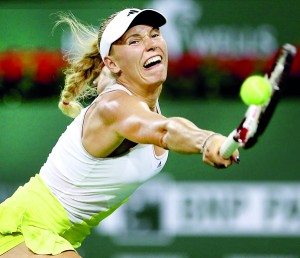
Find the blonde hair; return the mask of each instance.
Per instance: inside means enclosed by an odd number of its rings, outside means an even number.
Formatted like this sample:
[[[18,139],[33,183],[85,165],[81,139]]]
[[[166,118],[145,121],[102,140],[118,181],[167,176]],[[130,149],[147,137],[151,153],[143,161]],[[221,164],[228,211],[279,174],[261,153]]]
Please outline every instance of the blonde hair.
[[[79,115],[80,112],[83,107],[80,101],[88,97],[96,96],[97,90],[93,84],[93,80],[98,77],[101,71],[103,63],[99,51],[99,43],[105,29],[109,23],[118,13],[113,14],[102,22],[98,31],[92,25],[85,25],[78,21],[72,13],[64,13],[60,12],[54,28],[61,24],[66,23],[70,28],[74,39],[76,43],[76,49],[69,50],[64,56],[70,65],[65,70],[65,85],[60,95],[60,98],[58,106],[61,111],[66,115],[74,118]]]

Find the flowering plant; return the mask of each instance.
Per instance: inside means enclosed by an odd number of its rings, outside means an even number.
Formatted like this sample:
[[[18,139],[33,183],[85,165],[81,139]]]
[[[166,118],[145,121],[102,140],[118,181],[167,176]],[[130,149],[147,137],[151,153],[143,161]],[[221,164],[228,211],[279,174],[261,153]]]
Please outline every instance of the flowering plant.
[[[169,57],[169,65],[168,78],[165,84],[163,96],[168,97],[184,98],[203,97],[237,97],[240,86],[245,78],[252,74],[258,73],[263,74],[267,72],[274,61],[275,55],[268,58],[238,57],[228,57],[220,56],[204,57],[198,54],[188,52],[176,58]],[[63,71],[67,64],[64,60],[61,52],[42,49],[36,50],[8,50],[0,53],[0,99],[6,96],[17,95],[23,99],[32,99],[57,97],[64,84],[64,80]],[[300,96],[300,87],[298,87],[300,79],[300,48],[293,64],[288,82],[289,86],[285,92],[286,94],[294,96]]]

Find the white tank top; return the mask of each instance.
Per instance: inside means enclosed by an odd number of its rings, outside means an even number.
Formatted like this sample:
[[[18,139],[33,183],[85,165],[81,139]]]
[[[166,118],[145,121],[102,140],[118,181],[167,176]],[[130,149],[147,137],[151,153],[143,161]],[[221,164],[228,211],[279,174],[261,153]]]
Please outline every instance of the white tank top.
[[[154,145],[144,144],[138,144],[127,152],[117,157],[101,158],[96,158],[90,155],[84,148],[82,144],[82,130],[84,117],[89,107],[85,107],[81,112],[67,128],[61,136],[49,156],[46,162],[41,168],[40,175],[45,183],[67,211],[70,220],[75,223],[80,223],[84,220],[88,219],[103,211],[105,212],[119,204],[127,198],[143,183],[161,171],[167,160],[168,150],[161,156],[155,156]],[[120,85],[114,85],[103,92],[104,93],[115,90],[122,90],[131,95],[131,93],[124,87]]]

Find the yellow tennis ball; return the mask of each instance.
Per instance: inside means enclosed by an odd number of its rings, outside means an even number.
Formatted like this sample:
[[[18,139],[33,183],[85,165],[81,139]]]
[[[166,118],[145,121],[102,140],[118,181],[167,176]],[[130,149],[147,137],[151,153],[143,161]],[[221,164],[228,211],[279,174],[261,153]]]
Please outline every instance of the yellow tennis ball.
[[[240,90],[240,96],[243,101],[246,105],[262,105],[266,103],[269,99],[271,95],[271,86],[269,82],[265,77],[258,75],[254,75],[249,77],[243,82],[243,83]]]

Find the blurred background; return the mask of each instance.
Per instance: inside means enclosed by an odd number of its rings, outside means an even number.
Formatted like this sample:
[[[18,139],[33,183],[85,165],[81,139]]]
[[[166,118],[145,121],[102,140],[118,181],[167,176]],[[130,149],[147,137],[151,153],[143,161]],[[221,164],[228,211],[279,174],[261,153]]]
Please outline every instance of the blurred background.
[[[238,125],[247,107],[239,100],[239,88],[244,79],[251,74],[263,74],[268,72],[279,47],[287,42],[296,46],[299,50],[287,81],[283,97],[267,130],[256,146],[249,150],[241,150],[241,164],[233,166],[226,170],[216,170],[202,164],[200,155],[182,155],[171,153],[167,164],[161,174],[141,187],[124,206],[96,228],[79,249],[79,253],[86,258],[242,258],[300,258],[300,170],[298,146],[300,139],[299,131],[300,97],[300,24],[299,20],[300,0],[118,0],[62,1],[55,0],[33,1],[0,0],[0,200],[1,202],[12,194],[19,185],[23,184],[40,169],[59,136],[71,121],[57,109],[58,95],[64,84],[63,70],[66,66],[62,52],[70,47],[72,40],[68,28],[58,27],[54,32],[55,13],[59,11],[71,11],[79,20],[98,27],[101,21],[112,13],[127,7],[154,8],[164,13],[169,22],[162,29],[169,48],[169,73],[160,102],[163,113],[167,116],[183,116],[193,121],[200,127],[228,134]]]

